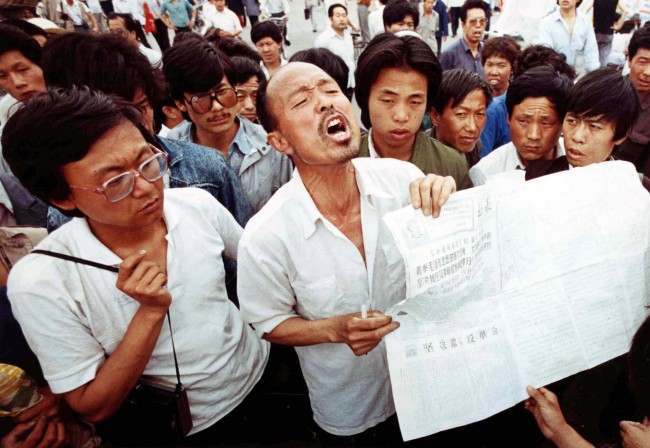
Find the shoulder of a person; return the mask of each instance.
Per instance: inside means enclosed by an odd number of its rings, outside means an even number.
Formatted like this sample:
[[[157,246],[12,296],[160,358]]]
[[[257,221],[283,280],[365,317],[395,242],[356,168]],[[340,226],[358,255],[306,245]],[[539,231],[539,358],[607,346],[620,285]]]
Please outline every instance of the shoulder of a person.
[[[254,215],[250,219],[245,227],[240,244],[249,244],[249,241],[256,245],[256,241],[275,240],[280,239],[280,234],[294,231],[297,229],[288,229],[286,223],[292,214],[291,210],[300,205],[295,200],[295,192],[297,179],[292,178],[275,192],[264,206]]]
[[[465,160],[464,156],[454,149],[446,145],[439,140],[423,133],[420,133],[417,138],[416,144],[422,145],[428,149],[437,152],[445,162],[457,164],[458,163],[462,164]]]
[[[222,175],[223,169],[228,167],[224,158],[213,150],[209,148],[187,141],[171,139],[167,137],[165,138],[160,138],[172,159],[178,157],[182,165],[194,171],[204,173],[208,173],[220,179],[219,183],[222,183]]]
[[[498,161],[504,159],[507,155],[509,153],[514,150],[514,144],[511,142],[509,142],[497,148],[496,148],[488,154],[480,159],[478,163],[472,168],[482,169],[486,169]]]
[[[395,187],[389,180],[395,180],[400,184],[404,182],[408,183],[415,178],[424,176],[421,170],[413,164],[409,162],[390,158],[372,158],[367,157],[354,159],[353,162],[357,174],[366,182],[372,182],[374,188],[390,190]],[[385,192],[390,193],[390,191]]]

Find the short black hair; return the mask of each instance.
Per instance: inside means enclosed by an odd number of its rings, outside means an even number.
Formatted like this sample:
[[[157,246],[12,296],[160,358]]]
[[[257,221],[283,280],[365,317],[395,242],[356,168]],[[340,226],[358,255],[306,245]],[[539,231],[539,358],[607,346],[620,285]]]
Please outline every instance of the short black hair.
[[[646,24],[646,25],[636,30],[632,36],[629,43],[628,48],[628,56],[629,60],[632,60],[640,49],[650,50],[650,25]]]
[[[630,387],[636,402],[637,407],[642,416],[646,417],[650,416],[650,317],[648,317],[636,332],[633,338],[627,359],[628,363]]]
[[[513,74],[513,79],[536,66],[549,65],[553,67],[555,71],[566,76],[574,81],[577,75],[574,68],[566,62],[566,56],[547,46],[541,45],[532,45],[522,51],[517,60],[516,67]]]
[[[257,51],[240,39],[229,37],[221,37],[210,40],[208,37],[205,38],[209,41],[224,54],[230,58],[237,56],[245,57],[253,60],[258,63],[261,62],[261,58]],[[218,37],[218,32],[214,34]]]
[[[14,26],[18,28],[30,36],[41,36],[46,38],[50,38],[48,34],[44,29],[25,20],[21,19],[8,19],[0,22],[0,24]]]
[[[383,16],[384,29],[388,28],[394,24],[403,21],[407,16],[411,16],[414,22],[414,27],[417,28],[419,24],[419,12],[406,0],[391,0],[386,6],[383,11]]]
[[[348,87],[349,69],[341,57],[337,55],[325,48],[310,48],[312,49],[303,50],[296,53],[291,57],[290,62],[303,62],[310,63],[319,67],[335,80],[342,91],[349,99]]]
[[[566,114],[569,91],[572,85],[572,80],[565,76],[556,72],[552,66],[538,66],[529,70],[513,80],[510,85],[506,95],[506,105],[509,116],[511,116],[515,106],[521,103],[528,98],[545,98],[552,103],[561,121]]]
[[[476,73],[461,69],[454,69],[443,72],[441,83],[433,103],[433,107],[440,115],[449,104],[453,108],[458,106],[470,93],[476,90],[480,90],[484,93],[486,100],[486,108],[492,102],[492,95],[490,86],[481,76]]]
[[[50,39],[44,48],[42,64],[45,79],[48,86],[68,88],[85,85],[95,90],[99,90],[107,94],[116,95],[131,102],[139,89],[141,90],[150,102],[155,102],[159,95],[158,85],[155,81],[152,67],[146,57],[139,52],[137,48],[122,37],[109,34],[69,33]]]
[[[280,44],[283,42],[282,33],[277,25],[270,21],[263,21],[259,22],[253,26],[250,33],[251,41],[255,44],[260,40],[268,37],[275,41],[276,43]]]
[[[232,70],[232,80],[233,86],[247,82],[252,77],[257,77],[259,83],[266,78],[258,62],[246,57],[239,56],[235,56],[230,59]]]
[[[111,20],[122,19],[122,20],[127,31],[135,33],[139,42],[148,47],[150,47],[147,41],[145,36],[144,31],[140,23],[135,20],[131,14],[125,13],[118,13],[112,12],[107,15],[107,20],[110,21]]]
[[[186,92],[194,93],[207,91],[218,85],[225,75],[232,85],[233,84],[229,61],[225,55],[204,39],[192,39],[174,45],[166,50],[163,57],[163,70],[170,87],[172,97],[177,100],[181,100]]]
[[[373,38],[359,57],[355,74],[356,87],[355,92],[356,99],[361,111],[361,118],[363,125],[367,128],[371,127],[368,104],[371,89],[382,70],[388,68],[405,68],[414,70],[424,76],[427,80],[427,109],[430,109],[439,87],[442,76],[442,70],[440,64],[428,44],[418,37],[408,36],[398,37],[391,33],[382,33]]]
[[[579,117],[602,117],[607,121],[615,124],[614,140],[620,140],[626,136],[638,117],[640,108],[639,99],[633,84],[628,78],[623,76],[616,68],[605,67],[591,72],[580,79],[570,90],[567,102],[567,112]]]
[[[127,121],[136,126],[146,140],[152,144],[153,138],[141,123],[140,113],[136,109],[124,102],[119,103],[104,93],[84,87],[80,88],[74,87],[70,89],[54,88],[33,97],[15,112],[5,125],[2,137],[3,153],[13,173],[32,194],[50,204],[54,201],[69,198],[70,190],[60,168],[65,165],[82,159],[87,153],[92,145],[110,130]],[[65,214],[83,216],[76,210]]]
[[[265,77],[264,80],[259,85],[256,102],[256,111],[259,122],[267,133],[274,132],[277,128],[277,121],[275,117],[269,109],[269,102],[267,96],[268,82]]]
[[[460,10],[460,14],[459,15],[462,22],[465,23],[467,18],[467,14],[469,10],[474,9],[481,9],[485,12],[486,18],[490,19],[491,11],[489,5],[485,1],[481,0],[467,0],[463,5]]]
[[[11,25],[6,25],[0,22],[0,56],[11,51],[17,51],[33,63],[37,65],[41,65],[42,50],[40,46],[33,37],[16,27]]]
[[[334,13],[334,9],[338,7],[342,8],[346,13],[347,16],[348,12],[348,11],[346,6],[340,3],[334,3],[328,7],[327,13],[329,18],[332,18]]]
[[[488,39],[485,43],[481,52],[481,59],[484,65],[489,57],[499,57],[508,61],[511,67],[513,74],[517,66],[517,60],[521,52],[521,47],[513,38],[506,36],[501,37],[495,37]]]
[[[576,8],[580,6],[583,0],[578,0],[576,4]],[[559,4],[559,0],[556,0],[556,4],[560,5]]]

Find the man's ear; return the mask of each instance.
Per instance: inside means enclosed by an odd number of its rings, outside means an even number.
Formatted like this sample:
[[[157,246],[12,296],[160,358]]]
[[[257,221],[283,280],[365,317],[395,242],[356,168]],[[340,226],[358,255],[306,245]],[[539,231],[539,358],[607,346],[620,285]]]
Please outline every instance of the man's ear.
[[[440,122],[440,115],[435,108],[432,107],[429,113],[433,128],[434,127],[438,127],[438,126]]]
[[[628,134],[625,135],[625,136],[618,140],[614,141],[614,145],[615,147],[619,145],[620,145],[627,140],[628,136]]]
[[[291,145],[282,134],[281,132],[276,130],[268,133],[267,136],[267,142],[277,150],[282,153],[288,156],[293,155],[293,149]]]
[[[165,116],[169,118],[180,118],[182,117],[182,113],[180,111],[180,107],[175,107],[167,105],[162,107],[162,110]]]

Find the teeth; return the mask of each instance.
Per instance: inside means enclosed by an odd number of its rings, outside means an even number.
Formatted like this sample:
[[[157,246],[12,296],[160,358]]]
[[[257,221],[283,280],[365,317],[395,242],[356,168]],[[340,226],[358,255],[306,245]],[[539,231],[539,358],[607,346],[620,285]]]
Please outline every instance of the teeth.
[[[341,124],[341,120],[337,118],[335,118],[328,123],[328,127],[331,127],[336,126]]]

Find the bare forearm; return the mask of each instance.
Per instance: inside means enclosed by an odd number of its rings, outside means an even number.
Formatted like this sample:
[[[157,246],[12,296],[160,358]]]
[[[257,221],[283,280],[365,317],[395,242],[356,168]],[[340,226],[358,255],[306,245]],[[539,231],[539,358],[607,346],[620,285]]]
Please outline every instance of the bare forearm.
[[[341,338],[338,337],[335,322],[336,317],[311,321],[298,317],[294,317],[286,320],[280,324],[271,332],[265,334],[264,338],[273,343],[292,346],[306,346],[327,343],[341,342]]]
[[[567,424],[563,430],[559,431],[557,435],[550,440],[559,448],[595,448],[592,444],[588,442],[569,425]]]
[[[116,349],[109,357],[99,370],[94,380],[78,389],[65,395],[66,399],[71,407],[90,421],[102,421],[114,414],[137,382],[149,360],[154,347],[158,338],[165,315],[161,310],[152,310],[141,306],[132,319],[122,340]]]

